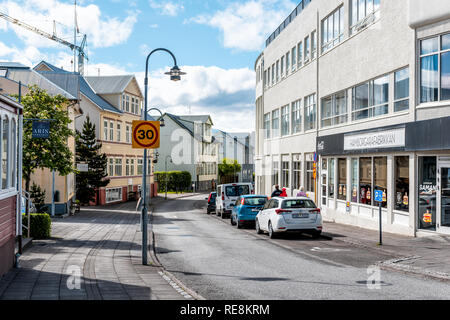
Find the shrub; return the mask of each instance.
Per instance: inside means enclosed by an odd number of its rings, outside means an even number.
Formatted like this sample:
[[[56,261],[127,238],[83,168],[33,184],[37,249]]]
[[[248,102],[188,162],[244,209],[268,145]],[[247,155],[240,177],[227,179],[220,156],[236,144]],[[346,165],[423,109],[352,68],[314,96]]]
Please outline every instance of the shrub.
[[[45,213],[30,213],[30,237],[37,239],[45,239],[51,237],[51,219],[49,214]],[[28,219],[27,215],[23,214],[22,218],[23,226],[28,226]],[[26,229],[23,229],[23,235],[27,234]]]
[[[191,180],[191,174],[187,171],[171,171],[167,173],[167,191],[186,191],[190,190]],[[164,192],[166,187],[166,172],[155,172],[155,177],[158,184],[158,192]]]

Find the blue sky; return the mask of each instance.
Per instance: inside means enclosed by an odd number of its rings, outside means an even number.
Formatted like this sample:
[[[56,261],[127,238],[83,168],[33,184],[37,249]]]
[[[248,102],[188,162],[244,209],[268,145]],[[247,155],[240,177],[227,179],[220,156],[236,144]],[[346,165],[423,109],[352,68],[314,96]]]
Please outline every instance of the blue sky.
[[[200,0],[163,1],[159,0],[77,0],[78,25],[81,34],[87,34],[89,60],[87,71],[88,75],[135,74],[142,88],[146,54],[156,47],[165,47],[174,53],[181,68],[188,73],[181,82],[172,83],[163,74],[172,64],[170,56],[162,53],[155,54],[150,60],[150,80],[149,89],[150,105],[158,107],[165,111],[181,114],[211,114],[215,127],[228,131],[246,131],[254,129],[254,91],[255,77],[253,69],[255,60],[263,48],[266,37],[277,27],[297,4],[292,0],[250,0],[246,1]],[[0,61],[17,61],[32,66],[42,60],[46,60],[61,68],[71,69],[72,54],[70,49],[0,19]],[[55,20],[57,35],[73,43],[74,6],[72,0],[0,0],[0,11],[53,34],[53,20]]]

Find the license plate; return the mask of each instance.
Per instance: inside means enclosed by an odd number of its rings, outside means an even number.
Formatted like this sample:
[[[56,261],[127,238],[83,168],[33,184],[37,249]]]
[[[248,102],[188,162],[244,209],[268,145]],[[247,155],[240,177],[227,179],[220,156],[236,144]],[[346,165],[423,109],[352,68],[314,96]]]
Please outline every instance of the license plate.
[[[295,213],[290,216],[293,218],[309,218],[309,214],[307,213]]]
[[[259,212],[261,210],[257,209],[252,209],[252,212]]]

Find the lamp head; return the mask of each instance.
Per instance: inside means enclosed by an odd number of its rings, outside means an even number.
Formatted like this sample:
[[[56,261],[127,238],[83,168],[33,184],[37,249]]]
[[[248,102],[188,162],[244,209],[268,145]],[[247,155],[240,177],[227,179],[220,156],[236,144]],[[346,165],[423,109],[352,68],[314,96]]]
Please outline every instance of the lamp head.
[[[170,80],[175,81],[180,81],[181,79],[181,75],[185,75],[186,73],[181,71],[177,65],[175,65],[170,71],[165,73],[165,74],[170,75]]]
[[[160,121],[159,119],[160,125],[160,127],[164,127],[165,125],[164,118],[161,117]]]

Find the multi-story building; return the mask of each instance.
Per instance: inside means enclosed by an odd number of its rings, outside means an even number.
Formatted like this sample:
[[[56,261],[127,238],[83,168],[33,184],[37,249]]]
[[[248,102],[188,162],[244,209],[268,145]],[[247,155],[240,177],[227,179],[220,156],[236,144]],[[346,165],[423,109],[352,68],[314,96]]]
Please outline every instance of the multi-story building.
[[[212,135],[212,129],[213,123],[210,115],[185,115],[179,116],[168,113],[164,113],[161,118],[164,120],[164,127],[161,127],[161,140],[164,142],[157,151],[159,155],[155,171],[186,171],[190,172],[195,189],[203,191],[212,189],[212,186],[217,184],[218,145]]]
[[[288,187],[291,194],[302,185],[322,209],[325,219],[374,229],[378,228],[378,211],[380,202],[385,231],[413,235],[450,232],[450,134],[450,29],[450,10],[447,1],[428,0],[391,1],[387,0],[315,0],[302,2],[267,40],[266,47],[255,63],[256,77],[256,184],[257,192],[269,193],[275,183]],[[379,191],[382,202],[375,201],[375,194]]]
[[[236,174],[237,182],[253,182],[254,166],[254,148],[255,132],[248,133],[246,132],[227,132],[220,130],[213,130],[213,135],[215,139],[219,144],[218,155],[218,163],[222,163],[223,159],[226,158],[232,160],[236,160],[241,166],[241,171]]]
[[[100,152],[106,154],[108,159],[108,178],[111,182],[105,187],[100,189],[100,198],[95,201],[99,204],[107,204],[125,201],[136,198],[141,189],[143,169],[143,149],[132,149],[132,120],[141,120],[143,96],[138,84],[134,75],[98,77],[86,77],[63,70],[43,61],[37,65],[34,69],[51,81],[79,98],[83,114],[76,118],[75,125],[76,129],[81,131],[87,115],[96,127],[97,140],[103,144]],[[156,195],[156,189],[153,182],[152,174],[150,178],[153,194]],[[149,160],[147,173],[153,168]],[[149,150],[150,159],[153,155],[153,150]],[[73,78],[66,78],[69,74]]]

